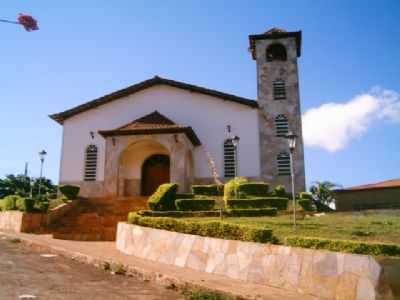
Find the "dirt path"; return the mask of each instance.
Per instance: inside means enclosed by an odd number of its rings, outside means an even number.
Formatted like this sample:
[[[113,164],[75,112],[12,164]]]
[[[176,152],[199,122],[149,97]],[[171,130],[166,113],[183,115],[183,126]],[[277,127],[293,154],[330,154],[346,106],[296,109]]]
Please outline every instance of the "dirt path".
[[[4,236],[0,236],[0,300],[16,299],[61,300],[82,299],[89,300],[93,299],[100,300],[104,299],[111,300],[127,299],[148,300],[158,299],[171,300],[184,299],[179,293],[164,288],[151,283],[148,283],[124,276],[114,275],[91,266],[58,256],[43,257],[41,252],[34,251]]]

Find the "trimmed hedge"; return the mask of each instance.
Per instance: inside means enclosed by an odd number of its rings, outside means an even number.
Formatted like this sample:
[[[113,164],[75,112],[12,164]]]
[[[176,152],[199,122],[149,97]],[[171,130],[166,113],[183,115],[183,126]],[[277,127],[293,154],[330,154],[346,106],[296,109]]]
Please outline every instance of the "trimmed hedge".
[[[400,256],[400,245],[395,244],[379,243],[370,243],[357,241],[343,240],[337,240],[325,239],[306,237],[287,237],[285,243],[286,245],[306,248],[317,249],[322,249],[331,251],[352,253],[370,255]]]
[[[180,199],[175,201],[175,205],[178,211],[203,211],[212,210],[215,206],[215,200],[211,199]]]
[[[299,194],[299,198],[301,199],[308,200],[312,200],[312,195],[310,193],[306,192],[302,192]]]
[[[274,190],[273,194],[278,197],[287,197],[287,194],[284,186],[282,185],[277,185],[274,189]]]
[[[132,211],[128,217],[128,222],[132,224],[177,232],[223,239],[247,241],[265,243],[273,241],[272,229],[257,228],[243,225],[238,225],[222,222],[194,222],[178,220],[173,218],[163,217],[156,218],[152,217],[142,217]]]
[[[178,185],[174,183],[166,183],[159,186],[155,193],[150,196],[148,200],[148,204],[150,209],[155,211],[159,211],[176,210],[175,203],[176,192],[178,188]]]
[[[79,186],[69,185],[63,185],[59,187],[60,192],[69,200],[73,200],[77,199],[78,195],[80,191],[80,187]]]
[[[192,188],[192,192],[194,195],[213,196],[222,196],[223,194],[224,189],[224,185],[221,185],[213,184],[211,185],[193,185]]]
[[[242,183],[237,186],[237,193],[239,198],[241,199],[245,199],[251,197],[266,197],[268,196],[269,188],[269,184],[261,182],[249,182],[247,183]]]
[[[231,199],[226,202],[228,208],[235,209],[243,209],[260,208],[264,208],[273,207],[278,209],[279,210],[283,210],[287,209],[288,198],[278,197],[267,197],[263,198],[241,199]]]
[[[175,196],[175,200],[180,199],[191,199],[195,198],[195,195],[190,193],[177,193]]]
[[[141,210],[137,212],[137,214],[144,217],[180,217],[184,218],[195,217],[218,217],[220,216],[220,212],[219,210],[207,211],[159,211],[145,210]]]
[[[315,211],[312,201],[308,199],[300,199],[296,201],[299,203],[298,204],[302,207],[304,211]]]
[[[247,217],[266,216],[276,216],[277,214],[277,209],[275,208],[260,208],[258,209],[230,209],[224,212],[224,215],[230,217]]]
[[[180,218],[203,217],[220,217],[220,210],[202,211],[160,211],[142,210],[137,212],[137,214],[143,217],[165,217]],[[223,217],[239,217],[272,216],[277,216],[277,208],[262,208],[260,209],[231,209],[222,211]]]
[[[235,178],[227,182],[224,186],[224,195],[223,199],[226,201],[229,199],[236,198],[237,186],[241,184],[246,183],[248,182],[247,178],[243,177],[235,177]]]

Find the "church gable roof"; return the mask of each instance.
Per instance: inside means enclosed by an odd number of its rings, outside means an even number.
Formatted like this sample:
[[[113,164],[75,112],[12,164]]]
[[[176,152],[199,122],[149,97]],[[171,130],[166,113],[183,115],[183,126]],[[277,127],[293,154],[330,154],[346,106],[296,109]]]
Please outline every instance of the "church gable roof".
[[[237,103],[256,108],[258,107],[258,103],[254,100],[237,96],[230,94],[194,85],[178,81],[176,81],[156,76],[152,78],[133,85],[128,87],[106,95],[83,104],[59,113],[50,115],[51,118],[61,124],[67,119],[73,116],[86,111],[121,98],[135,93],[156,85],[166,85],[190,91],[215,97],[223,100]]]
[[[98,133],[104,137],[111,136],[132,135],[155,134],[165,134],[184,133],[192,143],[195,147],[201,144],[199,139],[193,129],[189,126],[183,126],[175,123],[157,111],[151,113],[113,130],[100,130]]]

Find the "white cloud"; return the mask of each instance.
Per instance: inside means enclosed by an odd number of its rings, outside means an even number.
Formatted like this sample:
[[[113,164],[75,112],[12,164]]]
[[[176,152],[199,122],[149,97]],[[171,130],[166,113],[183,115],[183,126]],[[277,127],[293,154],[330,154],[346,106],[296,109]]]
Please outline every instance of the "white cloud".
[[[400,122],[400,94],[394,91],[384,89],[376,87],[367,93],[361,94],[354,97],[347,102],[343,103],[337,103],[333,102],[324,104],[318,107],[307,110],[302,116],[304,141],[306,146],[310,146],[319,147],[329,151],[334,152],[344,148],[355,138],[362,136],[373,122],[385,119],[393,121]]]

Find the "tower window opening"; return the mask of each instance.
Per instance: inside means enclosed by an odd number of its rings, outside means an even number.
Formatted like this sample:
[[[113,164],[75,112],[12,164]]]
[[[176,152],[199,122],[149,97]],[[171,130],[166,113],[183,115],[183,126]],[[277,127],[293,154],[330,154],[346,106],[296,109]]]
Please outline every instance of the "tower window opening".
[[[287,59],[287,55],[286,48],[281,44],[276,43],[271,45],[267,48],[266,54],[267,58],[267,61],[286,61]]]

